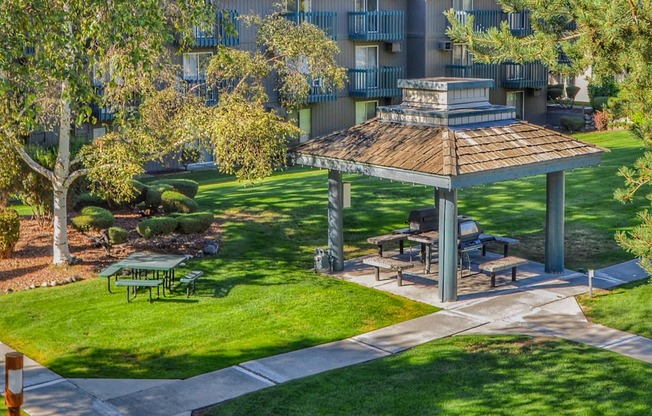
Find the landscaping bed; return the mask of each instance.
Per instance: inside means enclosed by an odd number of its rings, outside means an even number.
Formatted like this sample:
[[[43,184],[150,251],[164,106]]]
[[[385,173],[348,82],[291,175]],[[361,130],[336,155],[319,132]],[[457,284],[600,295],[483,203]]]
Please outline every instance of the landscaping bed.
[[[65,284],[66,281],[87,279],[97,276],[97,272],[107,265],[127,256],[136,251],[147,251],[162,253],[195,255],[202,251],[207,242],[219,240],[219,226],[216,221],[207,232],[200,234],[161,236],[146,241],[134,231],[142,216],[136,213],[118,212],[115,216],[117,225],[130,231],[129,239],[127,243],[112,246],[109,253],[101,246],[94,244],[92,239],[71,227],[67,227],[71,253],[78,259],[77,265],[64,267],[52,265],[52,225],[40,227],[36,220],[26,217],[21,218],[20,238],[11,259],[0,259],[0,294],[39,287]]]

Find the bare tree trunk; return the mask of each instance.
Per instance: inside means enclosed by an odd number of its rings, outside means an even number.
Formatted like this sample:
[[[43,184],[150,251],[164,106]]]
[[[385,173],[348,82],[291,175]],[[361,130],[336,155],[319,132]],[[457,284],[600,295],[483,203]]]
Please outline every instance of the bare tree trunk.
[[[52,182],[54,192],[53,207],[53,223],[54,227],[53,234],[53,264],[67,264],[71,262],[73,258],[69,251],[69,247],[67,231],[67,192],[70,185],[67,180],[70,173],[71,110],[69,102],[63,101],[61,105],[61,113],[59,129],[59,149],[57,158],[54,169],[54,179]],[[62,89],[64,93],[67,86],[64,82]]]

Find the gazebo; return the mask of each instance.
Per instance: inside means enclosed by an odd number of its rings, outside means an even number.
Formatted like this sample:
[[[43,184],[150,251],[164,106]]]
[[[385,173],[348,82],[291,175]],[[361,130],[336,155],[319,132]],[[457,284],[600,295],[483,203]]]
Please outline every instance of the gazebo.
[[[547,174],[546,199],[545,272],[564,272],[564,232],[565,170],[598,164],[605,149],[546,128],[515,119],[515,107],[490,104],[488,98],[493,79],[426,78],[399,81],[398,86],[402,89],[403,101],[400,105],[378,108],[377,117],[364,123],[314,139],[298,146],[293,155],[296,164],[328,169],[328,245],[334,271],[342,271],[344,266],[343,231],[343,172],[353,173],[434,187],[439,214],[439,267],[438,293],[441,301],[457,301],[457,274],[458,252],[457,219],[457,189],[540,174]]]

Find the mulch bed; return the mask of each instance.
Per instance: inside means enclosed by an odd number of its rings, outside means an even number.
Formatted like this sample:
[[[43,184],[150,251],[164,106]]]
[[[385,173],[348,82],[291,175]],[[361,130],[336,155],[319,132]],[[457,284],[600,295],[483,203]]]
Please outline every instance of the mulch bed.
[[[20,238],[10,259],[0,259],[0,294],[37,287],[59,285],[73,281],[95,277],[97,272],[108,265],[137,251],[160,253],[198,255],[208,243],[219,242],[219,226],[216,221],[205,233],[199,234],[166,236],[145,240],[136,233],[135,227],[142,218],[139,213],[114,213],[117,226],[130,230],[130,235],[127,243],[112,246],[109,253],[102,247],[95,244],[92,238],[68,226],[68,238],[71,253],[79,262],[72,266],[52,266],[52,244],[53,232],[52,225],[48,224],[45,228],[39,226],[36,220],[27,218],[21,219]]]

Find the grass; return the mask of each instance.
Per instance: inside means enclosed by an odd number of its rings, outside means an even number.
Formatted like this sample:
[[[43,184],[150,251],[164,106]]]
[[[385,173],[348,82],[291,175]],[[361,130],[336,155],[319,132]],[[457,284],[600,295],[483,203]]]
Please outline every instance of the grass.
[[[507,336],[465,336],[438,340],[390,357],[293,381],[231,400],[206,412],[212,416],[235,415],[444,415],[452,416],[459,415],[636,415],[649,414],[652,397],[652,366],[611,352],[563,340]]]
[[[584,308],[584,312],[591,321],[607,326],[643,336],[652,339],[652,292],[652,279],[644,279],[620,286],[610,291],[604,291],[591,298],[584,294],[578,298]]]
[[[198,284],[198,296],[187,300],[179,293],[150,306],[143,295],[128,305],[122,291],[109,297],[103,279],[54,288],[0,296],[0,339],[67,377],[186,377],[248,360],[340,339],[435,311],[435,308],[311,273],[313,248],[326,245],[327,171],[291,168],[249,188],[213,171],[182,174],[177,177],[198,179],[202,186],[196,199],[202,209],[217,213],[223,232],[223,247],[219,256],[196,260],[188,267],[206,272]],[[579,136],[612,149],[599,167],[574,170],[567,174],[566,210],[567,248],[567,267],[597,268],[632,258],[614,243],[613,232],[632,222],[642,203],[623,206],[612,199],[613,190],[623,183],[615,173],[621,165],[630,165],[641,153],[641,144],[627,132],[608,132]],[[523,242],[513,253],[542,261],[545,214],[545,177],[541,176],[460,191],[460,212],[476,217],[488,232],[517,237]],[[345,250],[348,258],[374,252],[365,238],[403,227],[408,210],[433,204],[433,189],[347,174],[345,178],[353,183],[352,208],[345,212]]]

